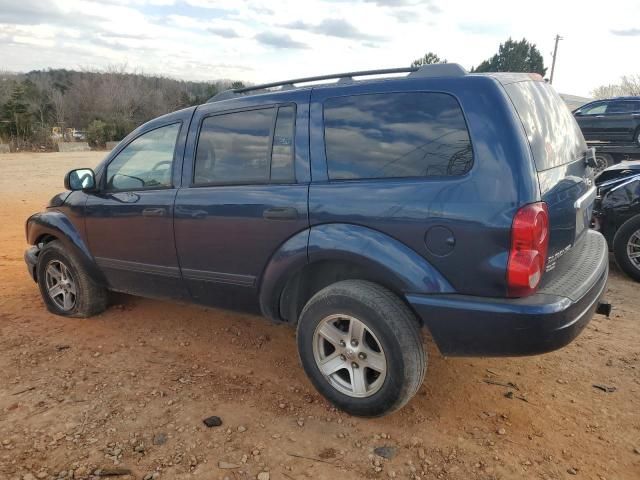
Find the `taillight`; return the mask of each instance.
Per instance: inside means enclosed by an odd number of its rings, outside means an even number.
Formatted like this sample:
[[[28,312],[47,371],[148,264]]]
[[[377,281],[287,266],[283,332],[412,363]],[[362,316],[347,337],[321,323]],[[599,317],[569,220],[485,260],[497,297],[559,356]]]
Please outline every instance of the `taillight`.
[[[549,236],[549,223],[546,203],[542,202],[524,205],[516,213],[513,220],[511,231],[511,245],[507,269],[508,294],[512,297],[520,297],[534,293],[543,275],[547,256]]]

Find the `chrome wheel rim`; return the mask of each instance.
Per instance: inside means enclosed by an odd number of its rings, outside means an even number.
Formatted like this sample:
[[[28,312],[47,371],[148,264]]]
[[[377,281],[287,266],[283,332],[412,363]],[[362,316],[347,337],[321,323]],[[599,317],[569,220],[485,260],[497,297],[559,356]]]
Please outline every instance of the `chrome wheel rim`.
[[[597,156],[595,158],[596,162],[596,166],[594,169],[594,176],[596,176],[603,171],[608,167],[608,163],[605,157]]]
[[[636,269],[640,270],[640,230],[636,230],[630,237],[627,243],[627,255],[629,259],[632,264]]]
[[[45,272],[46,289],[50,299],[63,311],[69,311],[73,309],[76,303],[77,293],[76,284],[68,268],[63,263],[58,260],[52,260],[47,265]]]
[[[386,377],[387,367],[386,357],[381,344],[373,332],[363,322],[352,316],[341,314],[336,314],[323,318],[316,328],[313,338],[313,349],[314,359],[318,368],[322,374],[333,387],[340,392],[351,397],[362,398],[374,395],[382,386]]]

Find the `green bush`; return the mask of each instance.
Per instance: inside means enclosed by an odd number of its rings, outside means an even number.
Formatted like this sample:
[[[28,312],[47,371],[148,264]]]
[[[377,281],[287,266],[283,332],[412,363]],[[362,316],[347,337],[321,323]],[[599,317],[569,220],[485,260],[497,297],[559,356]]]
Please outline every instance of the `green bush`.
[[[105,147],[107,141],[111,141],[114,137],[114,131],[113,126],[100,120],[94,120],[89,125],[87,131],[87,140],[91,146],[101,148]]]

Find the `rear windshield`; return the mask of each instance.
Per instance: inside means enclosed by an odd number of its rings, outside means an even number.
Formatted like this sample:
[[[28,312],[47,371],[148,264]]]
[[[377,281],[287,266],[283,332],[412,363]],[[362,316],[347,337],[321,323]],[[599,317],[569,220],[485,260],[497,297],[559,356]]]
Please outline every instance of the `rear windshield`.
[[[542,171],[578,160],[583,156],[587,148],[581,131],[569,109],[554,89],[546,83],[538,81],[523,81],[504,85],[505,90],[511,99],[522,122],[530,144],[537,170]]]

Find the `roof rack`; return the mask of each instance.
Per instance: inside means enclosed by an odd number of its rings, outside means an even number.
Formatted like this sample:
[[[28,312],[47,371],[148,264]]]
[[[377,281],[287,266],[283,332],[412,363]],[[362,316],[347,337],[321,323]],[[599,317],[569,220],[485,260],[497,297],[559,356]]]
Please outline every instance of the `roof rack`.
[[[206,102],[209,103],[234,98],[242,94],[253,91],[267,89],[275,87],[281,87],[281,91],[296,88],[295,84],[306,83],[325,80],[338,79],[338,83],[348,83],[354,81],[353,77],[391,74],[402,73],[409,73],[409,76],[422,77],[462,76],[467,73],[465,69],[458,64],[452,63],[446,63],[444,64],[435,64],[425,65],[421,67],[405,67],[385,69],[359,71],[300,78],[277,82],[268,83],[235,89],[226,90],[215,95]]]

